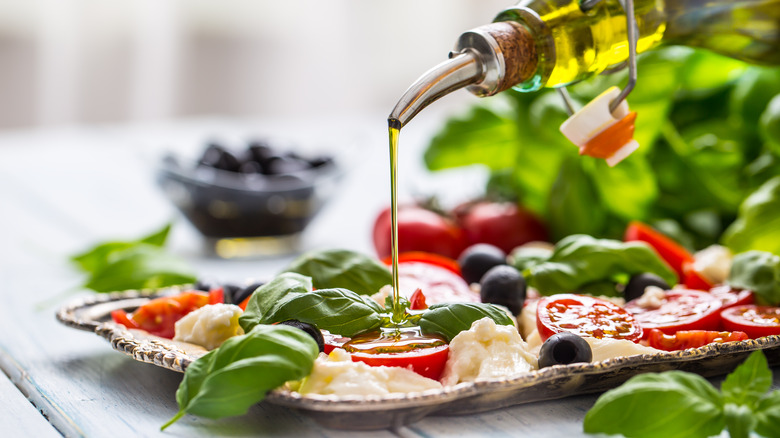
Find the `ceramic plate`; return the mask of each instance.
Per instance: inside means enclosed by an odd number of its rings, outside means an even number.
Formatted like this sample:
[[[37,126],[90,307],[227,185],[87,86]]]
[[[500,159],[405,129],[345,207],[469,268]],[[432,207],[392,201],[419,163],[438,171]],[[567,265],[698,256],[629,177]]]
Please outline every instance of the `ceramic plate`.
[[[673,369],[691,372],[707,377],[725,374],[731,371],[754,350],[763,349],[771,366],[780,364],[780,336],[769,336],[762,339],[723,344],[713,344],[700,348],[683,351],[622,357],[594,363],[550,367],[512,378],[466,383],[439,390],[432,390],[419,393],[363,397],[343,397],[312,395],[305,396],[282,389],[271,391],[266,398],[267,402],[294,408],[306,413],[326,427],[361,430],[397,427],[414,422],[428,415],[455,415],[476,413],[524,403],[604,391],[619,385],[632,376],[643,372],[659,372]],[[58,320],[71,327],[94,332],[108,340],[113,348],[141,361],[183,373],[189,364],[208,351],[198,346],[155,337],[138,330],[129,330],[111,321],[110,312],[119,309],[131,311],[154,297],[180,292],[175,287],[151,293],[133,291],[90,296],[63,307],[57,314]]]

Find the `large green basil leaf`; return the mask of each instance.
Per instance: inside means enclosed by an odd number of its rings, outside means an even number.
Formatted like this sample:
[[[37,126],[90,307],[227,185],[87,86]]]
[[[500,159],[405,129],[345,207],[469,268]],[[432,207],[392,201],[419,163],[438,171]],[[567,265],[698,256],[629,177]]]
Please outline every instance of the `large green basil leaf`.
[[[722,238],[722,243],[736,253],[752,250],[759,250],[771,252],[780,255],[780,175],[764,183],[760,188],[745,199],[739,208],[737,220],[732,223],[725,232]]]
[[[488,317],[500,325],[513,325],[513,321],[503,309],[487,303],[448,303],[433,305],[424,313],[419,321],[419,325],[424,333],[434,333],[444,336],[449,343],[456,335],[462,331],[470,329],[473,322],[483,318]]]
[[[167,253],[161,247],[139,243],[125,250],[112,254],[107,263],[92,272],[84,286],[98,292],[107,292],[134,289],[157,288],[194,282],[197,278],[192,269],[186,262]]]
[[[252,405],[262,400],[268,391],[292,380],[298,380],[308,375],[319,352],[316,342],[302,330],[284,325],[270,326],[258,325],[245,335],[230,338],[218,348],[199,358],[188,366],[176,394],[180,412],[161,428],[166,428],[187,413],[210,418],[219,418],[245,414]]]
[[[286,297],[291,294],[295,295],[309,293],[312,289],[312,282],[311,278],[295,273],[283,273],[261,286],[251,295],[245,311],[239,318],[239,323],[247,334],[256,325],[269,322],[268,314],[281,304]]]
[[[756,421],[755,432],[764,437],[780,438],[780,429],[777,427],[780,422],[780,390],[775,390],[763,398],[758,404],[755,410],[755,414]]]
[[[754,408],[772,386],[772,373],[768,366],[767,360],[763,353],[759,350],[754,352],[741,364],[731,373],[725,379],[721,386],[721,390],[725,402],[741,405],[746,405]]]
[[[71,260],[77,264],[83,270],[89,272],[95,272],[103,268],[113,260],[118,253],[129,249],[139,244],[146,244],[159,247],[164,245],[172,225],[168,222],[165,226],[149,235],[134,241],[118,241],[101,243],[86,251],[72,256]]]
[[[752,290],[759,303],[767,305],[780,305],[780,256],[761,251],[750,251],[738,254],[733,258],[732,265],[728,280],[729,284],[734,287]]]
[[[639,242],[624,242],[607,239],[597,239],[587,235],[572,235],[558,242],[552,254],[547,261],[533,265],[523,272],[529,285],[535,288],[543,295],[575,292],[592,283],[601,283],[607,280],[625,283],[631,275],[648,272],[658,275],[670,284],[676,284],[676,274],[658,256],[649,246]]]
[[[620,434],[632,437],[701,438],[717,435],[724,428],[723,409],[723,402],[719,393],[702,376],[676,371],[669,371],[659,374],[652,373],[635,376],[619,387],[604,393],[586,415],[584,421],[584,432],[589,433]]]
[[[303,255],[293,261],[291,265],[286,268],[283,272],[293,272],[311,277],[313,285],[316,289],[337,288],[345,288],[361,294],[372,295],[384,286],[392,283],[392,275],[387,267],[375,259],[353,251],[336,249],[330,250],[313,251]]]
[[[378,327],[382,321],[382,313],[386,311],[370,298],[355,293],[345,289],[319,289],[308,293],[287,295],[280,303],[264,316],[262,323],[274,323],[292,319],[312,324],[321,329],[349,337]]]
[[[518,143],[518,136],[517,125],[511,113],[507,114],[506,108],[489,108],[483,105],[475,106],[466,115],[449,120],[438,134],[434,136],[424,154],[424,162],[431,171],[476,164],[483,164],[494,170],[506,168],[513,165],[517,153]],[[500,101],[501,97],[491,99],[491,103]]]
[[[573,234],[593,234],[598,235],[603,231],[606,221],[606,211],[602,206],[597,192],[588,174],[583,170],[580,157],[570,157],[564,161],[559,174],[549,193],[547,218],[553,240]]]

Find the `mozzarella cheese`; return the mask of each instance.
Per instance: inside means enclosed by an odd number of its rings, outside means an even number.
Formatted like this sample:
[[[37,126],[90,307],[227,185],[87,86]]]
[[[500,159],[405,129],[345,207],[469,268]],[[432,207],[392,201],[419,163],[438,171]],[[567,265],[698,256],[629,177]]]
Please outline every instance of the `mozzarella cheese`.
[[[498,325],[490,318],[484,318],[474,322],[469,330],[463,331],[453,338],[449,346],[449,355],[441,381],[445,385],[454,385],[461,382],[466,382],[509,377],[527,372],[537,367],[537,358],[529,352],[527,346],[514,326]]]
[[[200,345],[209,350],[217,348],[226,340],[231,337],[245,333],[238,323],[238,319],[243,312],[240,307],[230,304],[214,304],[204,306],[186,315],[175,323],[175,333],[174,340]]]
[[[304,380],[299,389],[300,394],[317,394],[342,396],[353,395],[383,395],[393,393],[404,393],[419,392],[431,389],[441,389],[442,385],[438,381],[424,377],[411,370],[398,367],[370,366],[362,362],[353,362],[349,354],[345,350],[336,348],[329,355],[321,354],[317,359],[310,375]]]

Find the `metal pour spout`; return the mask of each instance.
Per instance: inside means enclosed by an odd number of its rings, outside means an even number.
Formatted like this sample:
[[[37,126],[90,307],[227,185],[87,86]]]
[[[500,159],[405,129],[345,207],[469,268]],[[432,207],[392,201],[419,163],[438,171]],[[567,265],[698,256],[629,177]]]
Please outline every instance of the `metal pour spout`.
[[[456,45],[455,51],[450,53],[450,58],[425,73],[410,87],[406,91],[391,112],[388,121],[391,127],[400,129],[425,107],[443,96],[466,86],[470,92],[479,96],[489,96],[509,88],[528,78],[536,68],[537,57],[534,41],[528,30],[515,22],[495,22],[466,32],[461,35]]]
[[[430,69],[419,78],[407,89],[389,115],[388,120],[392,127],[399,129],[404,126],[425,107],[442,97],[456,90],[480,81],[484,73],[482,66],[474,52],[468,51],[458,54],[451,54],[451,58]]]

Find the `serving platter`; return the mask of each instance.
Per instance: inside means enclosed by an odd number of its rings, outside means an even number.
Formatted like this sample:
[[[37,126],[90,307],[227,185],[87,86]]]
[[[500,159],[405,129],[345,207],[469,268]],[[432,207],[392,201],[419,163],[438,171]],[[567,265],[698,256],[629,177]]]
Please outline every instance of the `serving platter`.
[[[551,367],[508,378],[465,383],[441,389],[407,394],[393,394],[382,396],[357,396],[343,397],[301,394],[282,388],[271,391],[266,398],[266,402],[296,409],[307,414],[324,426],[339,429],[363,430],[399,427],[414,422],[428,415],[460,415],[477,413],[520,404],[605,391],[620,385],[629,378],[640,373],[679,370],[710,377],[725,374],[731,371],[753,351],[763,350],[771,366],[780,365],[780,336],[768,336],[760,339],[711,345],[682,351],[619,357],[593,363]],[[130,312],[153,298],[180,292],[179,288],[166,288],[154,291],[132,291],[95,295],[79,299],[61,308],[56,315],[58,320],[69,327],[92,332],[108,340],[113,348],[130,356],[135,360],[156,365],[173,371],[184,372],[189,364],[208,351],[202,347],[149,335],[139,330],[129,330],[111,321],[111,312],[120,309]]]

